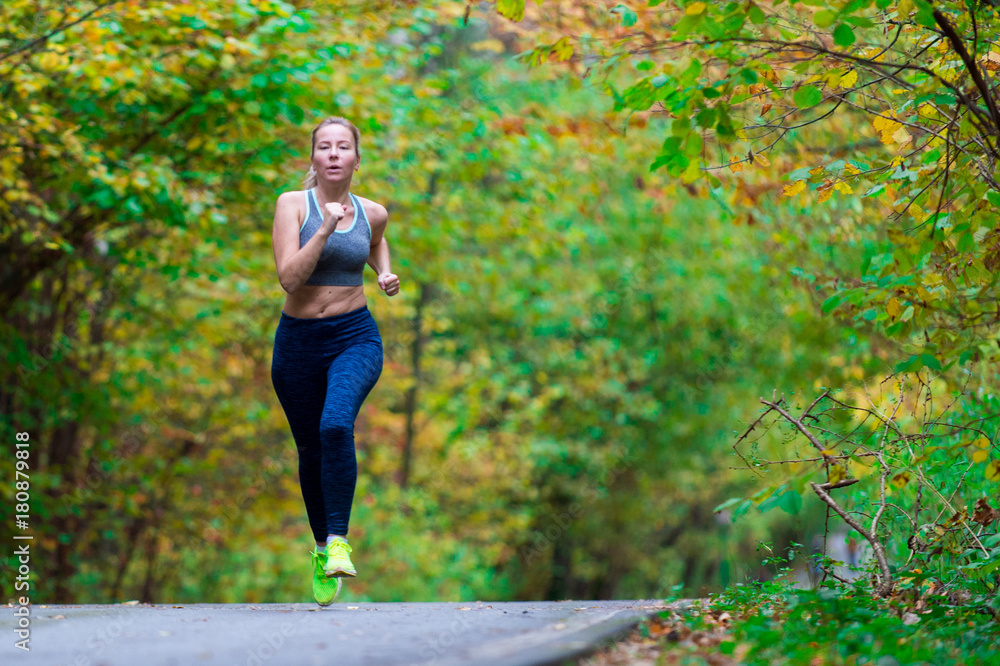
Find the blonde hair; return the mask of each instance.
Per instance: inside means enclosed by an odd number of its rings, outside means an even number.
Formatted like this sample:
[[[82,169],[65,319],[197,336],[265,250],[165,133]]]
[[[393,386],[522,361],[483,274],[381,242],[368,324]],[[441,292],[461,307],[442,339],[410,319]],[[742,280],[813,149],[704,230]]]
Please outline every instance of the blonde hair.
[[[316,137],[317,132],[323,127],[328,125],[337,124],[348,128],[351,132],[354,139],[356,156],[360,159],[360,133],[357,127],[350,121],[342,117],[328,117],[319,123],[312,131],[312,145],[310,155],[311,159],[315,149]],[[317,182],[317,175],[313,166],[311,164],[303,183],[305,189],[310,189],[316,186]]]

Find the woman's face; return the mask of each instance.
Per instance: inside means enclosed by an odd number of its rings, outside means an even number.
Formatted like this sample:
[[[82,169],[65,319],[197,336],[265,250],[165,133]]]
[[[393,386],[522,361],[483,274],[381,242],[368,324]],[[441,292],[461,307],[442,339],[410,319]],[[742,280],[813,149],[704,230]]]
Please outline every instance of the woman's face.
[[[312,164],[319,180],[338,181],[351,178],[354,172],[358,170],[359,160],[356,154],[354,140],[351,130],[340,124],[331,124],[322,127],[317,131],[312,156]]]

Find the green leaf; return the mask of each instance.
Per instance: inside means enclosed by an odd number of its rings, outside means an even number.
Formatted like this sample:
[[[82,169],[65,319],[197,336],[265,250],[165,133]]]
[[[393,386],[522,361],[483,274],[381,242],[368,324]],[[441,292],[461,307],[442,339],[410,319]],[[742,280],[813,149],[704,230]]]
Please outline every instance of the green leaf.
[[[795,515],[801,511],[802,503],[802,497],[799,493],[792,490],[790,490],[782,495],[779,505],[780,508],[787,513]]]
[[[727,500],[713,509],[713,513],[717,513],[727,509],[740,503],[744,501],[743,498],[735,497]]]
[[[893,370],[896,372],[914,372],[926,366],[934,370],[940,371],[942,367],[937,358],[930,354],[920,354],[911,356],[907,359],[898,363]]]
[[[876,24],[870,19],[863,17],[858,17],[848,16],[850,17],[845,17],[845,21],[855,26],[855,27],[868,28],[874,27]]]
[[[846,23],[841,23],[834,29],[833,34],[835,44],[839,46],[846,47],[851,46],[855,41],[855,36],[852,29]]]
[[[817,12],[813,17],[813,20],[816,26],[820,28],[827,28],[833,24],[837,17],[837,13],[832,10],[825,10]]]
[[[920,25],[930,28],[936,28],[936,22],[933,13],[934,8],[932,4],[926,0],[913,0],[917,8],[917,11],[914,17],[915,21]]]
[[[794,93],[793,98],[795,103],[800,109],[814,106],[820,103],[823,98],[822,92],[815,86],[810,85],[801,87]]]
[[[525,5],[525,0],[498,0],[497,7],[497,11],[503,16],[514,21],[520,21],[524,19]]]
[[[698,155],[702,152],[703,144],[703,137],[697,132],[692,132],[686,138],[684,146],[684,154],[689,157],[694,157]]]
[[[636,24],[637,20],[637,16],[636,13],[625,5],[620,4],[610,10],[613,13],[619,14],[621,17],[621,25],[625,27],[630,27]],[[522,2],[522,16],[523,14],[523,0]]]
[[[920,357],[922,364],[934,370],[940,371],[942,368],[941,364],[937,358],[932,355],[928,354],[921,354]]]

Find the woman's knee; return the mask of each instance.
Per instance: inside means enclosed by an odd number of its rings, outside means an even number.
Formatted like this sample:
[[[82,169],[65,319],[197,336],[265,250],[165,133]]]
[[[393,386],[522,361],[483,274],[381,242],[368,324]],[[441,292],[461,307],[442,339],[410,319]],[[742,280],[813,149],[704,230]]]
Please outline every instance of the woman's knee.
[[[353,437],[353,423],[348,422],[344,419],[324,419],[320,424],[320,434],[322,441],[335,443],[342,442],[351,441]]]

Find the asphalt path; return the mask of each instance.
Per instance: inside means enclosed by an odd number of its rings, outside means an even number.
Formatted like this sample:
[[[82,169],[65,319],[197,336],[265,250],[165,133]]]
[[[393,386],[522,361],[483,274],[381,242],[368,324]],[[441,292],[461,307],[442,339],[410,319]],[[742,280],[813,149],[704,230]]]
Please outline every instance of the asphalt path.
[[[557,602],[337,603],[323,609],[314,603],[277,604],[202,604],[30,605],[29,653],[15,647],[17,622],[13,607],[0,608],[3,642],[0,646],[0,664],[33,664],[59,666],[191,666],[195,665],[270,666],[279,664],[314,665],[338,664],[451,666],[461,664],[534,665],[572,663],[574,659],[628,630],[641,619],[666,608],[660,600],[568,601]]]

